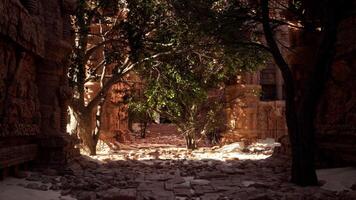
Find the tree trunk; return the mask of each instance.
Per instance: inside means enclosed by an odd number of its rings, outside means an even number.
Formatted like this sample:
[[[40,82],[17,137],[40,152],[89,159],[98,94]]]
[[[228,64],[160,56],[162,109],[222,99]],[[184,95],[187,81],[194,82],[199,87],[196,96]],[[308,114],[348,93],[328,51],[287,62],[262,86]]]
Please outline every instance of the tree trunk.
[[[93,141],[93,145],[96,145],[92,147],[89,147],[91,154],[92,155],[96,155],[96,148],[99,138],[101,132],[102,122],[102,117],[104,109],[105,99],[106,99],[106,95],[103,95],[102,98],[97,107],[97,111],[95,117],[95,128],[92,135]]]
[[[297,136],[300,137],[299,142],[297,145],[298,156],[300,156],[295,162],[292,174],[292,181],[300,185],[318,185],[315,170],[311,171],[310,169],[315,169],[314,162],[314,154],[315,156],[314,147],[316,146],[315,139],[315,127],[314,123],[315,119],[319,100],[324,90],[326,81],[327,81],[330,75],[330,69],[334,59],[338,22],[337,12],[338,4],[332,1],[326,1],[324,4],[322,23],[323,31],[315,63],[313,63],[312,70],[307,80],[304,85],[304,91],[298,107],[297,114],[298,131]],[[301,169],[306,169],[305,171],[301,171]]]
[[[315,144],[314,140],[313,119],[310,113],[311,111],[306,111],[299,115],[295,124],[298,126],[297,130],[292,131],[297,131],[293,140],[295,140],[292,146],[292,172],[291,181],[301,186],[305,186],[318,185],[318,181],[317,176],[315,171],[314,158],[314,150]]]
[[[324,13],[323,36],[318,51],[315,63],[312,63],[312,72],[305,83],[302,93],[301,100],[296,101],[294,80],[289,66],[284,59],[280,52],[273,35],[270,25],[268,4],[268,0],[261,0],[262,13],[263,19],[263,27],[265,34],[265,38],[276,63],[280,69],[285,83],[286,103],[286,118],[292,151],[292,182],[302,186],[317,185],[318,183],[314,163],[315,132],[314,121],[319,99],[323,91],[324,85],[328,77],[330,67],[332,63],[335,46],[337,25],[335,13],[336,6],[331,3],[333,1],[327,1],[324,8],[326,8]]]
[[[81,139],[84,145],[89,151],[90,155],[96,155],[96,148],[98,140],[95,139],[94,134],[93,125],[93,121],[91,117],[92,115],[88,113],[89,114],[82,114],[81,117],[78,117],[76,118],[78,126],[77,131],[78,129],[80,139]]]
[[[192,132],[186,132],[185,137],[187,149],[193,150],[197,148],[197,146],[195,138],[195,134]]]
[[[87,146],[89,150],[90,155],[92,155],[92,156],[97,154],[96,150],[97,142],[99,141],[94,141],[93,139],[93,142],[89,145],[88,143],[88,146]]]
[[[146,136],[147,123],[149,122],[145,121],[143,122],[140,123],[141,128],[140,126],[140,132],[141,138],[145,138]]]
[[[268,0],[261,0],[262,15],[263,21],[263,27],[265,35],[266,40],[271,52],[274,59],[277,65],[281,71],[284,81],[285,85],[286,103],[286,121],[288,129],[288,133],[291,145],[292,159],[292,170],[291,174],[292,178],[292,182],[302,186],[309,185],[314,185],[318,182],[317,179],[314,166],[313,154],[309,151],[313,148],[309,140],[310,136],[304,137],[302,136],[306,135],[307,127],[300,127],[304,125],[304,121],[298,123],[299,117],[298,119],[295,98],[295,88],[294,79],[290,67],[284,59],[274,38],[270,25],[268,2]]]
[[[134,132],[133,127],[133,118],[132,120],[133,117],[131,111],[129,111],[128,118],[128,127],[129,131]]]

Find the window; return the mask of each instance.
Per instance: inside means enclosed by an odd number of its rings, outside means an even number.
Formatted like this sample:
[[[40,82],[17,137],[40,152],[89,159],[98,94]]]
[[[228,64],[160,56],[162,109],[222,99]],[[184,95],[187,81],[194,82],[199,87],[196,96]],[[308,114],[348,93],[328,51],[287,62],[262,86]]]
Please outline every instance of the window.
[[[276,85],[272,84],[262,84],[264,85],[260,85],[262,86],[261,99],[263,101],[277,100],[275,99],[277,98],[276,91]]]
[[[34,14],[36,14],[38,10],[38,4],[37,0],[20,0],[21,4],[27,9],[29,13]]]

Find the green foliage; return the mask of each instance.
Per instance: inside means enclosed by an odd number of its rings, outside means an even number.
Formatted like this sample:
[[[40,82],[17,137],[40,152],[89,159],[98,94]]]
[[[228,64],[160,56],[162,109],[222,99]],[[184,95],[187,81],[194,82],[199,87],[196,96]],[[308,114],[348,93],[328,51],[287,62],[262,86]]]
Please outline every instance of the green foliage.
[[[100,66],[92,66],[88,59],[92,53],[88,47],[89,37],[98,37],[90,32],[92,24],[101,24],[112,28],[99,36],[105,41],[112,41],[104,45],[104,65],[114,64],[112,72],[108,74],[113,78],[107,79],[101,79],[104,85],[108,83],[113,84],[119,81],[124,74],[131,70],[135,70],[144,82],[144,96],[140,98],[131,98],[130,110],[140,116],[151,116],[158,113],[178,125],[183,133],[190,136],[196,133],[205,133],[216,129],[216,124],[221,123],[217,119],[218,113],[222,113],[224,98],[211,98],[208,93],[214,90],[221,91],[226,81],[246,71],[252,71],[258,69],[264,62],[266,55],[263,49],[253,43],[257,41],[252,33],[254,29],[249,8],[239,1],[205,0],[133,0],[127,1],[81,0],[79,3],[78,12],[74,20],[77,34],[77,41],[75,50],[73,54],[73,64],[69,72],[70,78],[75,86],[79,88],[82,104],[84,104],[84,84],[86,80],[100,81]],[[122,11],[122,18],[118,15]],[[104,94],[107,90],[98,94]]]
[[[178,126],[183,134],[194,137],[196,133],[201,134],[217,131],[223,122],[223,117],[219,116],[223,111],[225,100],[223,96],[212,98],[209,91],[222,89],[226,81],[246,71],[252,71],[260,68],[266,58],[266,53],[257,45],[249,45],[255,42],[251,33],[251,24],[247,22],[248,10],[242,3],[222,1],[205,1],[199,0],[171,1],[135,0],[129,3],[130,13],[128,22],[132,22],[130,26],[135,33],[131,43],[135,58],[146,57],[154,52],[170,52],[141,64],[137,70],[145,85],[144,97],[131,103],[131,107],[153,113],[158,113],[167,118]]]

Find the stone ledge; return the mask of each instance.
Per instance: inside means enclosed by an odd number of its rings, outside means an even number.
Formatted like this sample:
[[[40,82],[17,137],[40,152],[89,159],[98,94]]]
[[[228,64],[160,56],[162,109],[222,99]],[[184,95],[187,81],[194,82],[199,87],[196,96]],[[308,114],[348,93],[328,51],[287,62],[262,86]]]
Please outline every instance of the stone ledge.
[[[0,148],[0,169],[27,162],[35,159],[37,155],[38,149],[37,145],[33,144],[28,144],[30,145],[24,145],[12,147]]]

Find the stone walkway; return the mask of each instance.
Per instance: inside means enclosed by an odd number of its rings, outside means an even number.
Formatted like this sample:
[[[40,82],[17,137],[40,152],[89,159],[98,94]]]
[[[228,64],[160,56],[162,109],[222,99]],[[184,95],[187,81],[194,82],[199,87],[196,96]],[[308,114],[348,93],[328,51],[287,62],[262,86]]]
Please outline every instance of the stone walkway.
[[[49,189],[54,190],[60,190],[63,196],[70,195],[80,200],[94,200],[98,199],[105,200],[173,200],[178,199],[215,200],[222,199],[245,200],[310,200],[314,199],[323,200],[334,199],[355,200],[356,190],[339,193],[321,189],[320,187],[312,187],[302,188],[289,183],[289,167],[286,160],[279,158],[271,158],[259,160],[241,160],[233,159],[224,161],[214,160],[189,160],[185,159],[179,160],[163,160],[159,159],[143,160],[100,160],[82,156],[71,165],[58,174],[56,170],[46,170],[40,173],[34,172],[26,179],[30,181],[40,181],[44,184],[29,184],[24,186],[41,190]]]
[[[187,150],[180,145],[173,145],[183,141],[177,141],[178,137],[172,140],[159,134],[160,140],[152,134],[145,140],[139,139],[128,145],[122,145],[120,150],[112,151],[102,147],[97,156],[82,156],[78,158],[68,166],[57,170],[48,169],[31,172],[23,184],[17,184],[23,188],[41,191],[51,191],[61,194],[57,199],[67,199],[71,196],[80,200],[205,200],[356,200],[356,179],[347,191],[337,192],[323,189],[319,187],[310,187],[302,188],[289,183],[290,168],[289,161],[284,158],[269,157],[272,153],[272,148],[275,144],[270,141],[259,143],[246,147],[240,143],[235,143],[221,147],[201,148],[194,151]],[[321,180],[322,185],[326,182]]]

